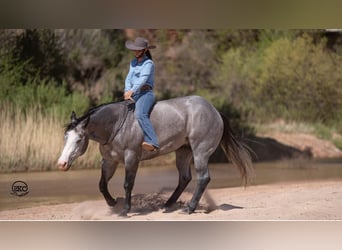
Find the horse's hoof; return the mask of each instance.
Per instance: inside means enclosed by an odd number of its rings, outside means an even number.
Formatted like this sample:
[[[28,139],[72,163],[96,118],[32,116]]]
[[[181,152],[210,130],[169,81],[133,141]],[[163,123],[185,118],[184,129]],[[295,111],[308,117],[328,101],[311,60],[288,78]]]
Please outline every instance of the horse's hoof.
[[[114,199],[109,199],[111,200],[107,200],[107,202],[108,206],[113,207],[117,204],[117,201]]]
[[[163,213],[170,213],[175,211],[177,209],[175,209],[171,207],[164,207],[164,209]]]
[[[128,211],[125,209],[121,211],[119,215],[121,217],[128,217],[127,213],[128,215]]]
[[[177,204],[174,204],[170,205],[166,205],[165,204],[163,213],[170,213],[175,211],[179,208],[175,205]]]
[[[192,214],[195,210],[195,208],[191,207],[188,203],[187,205],[183,210],[184,213],[188,214]]]
[[[173,211],[168,207],[164,207],[163,213],[170,213]]]

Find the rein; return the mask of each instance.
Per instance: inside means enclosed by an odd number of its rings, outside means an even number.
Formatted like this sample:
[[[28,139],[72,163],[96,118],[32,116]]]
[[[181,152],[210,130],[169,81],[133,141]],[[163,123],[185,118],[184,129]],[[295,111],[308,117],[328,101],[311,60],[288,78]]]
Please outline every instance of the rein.
[[[135,102],[126,102],[121,104],[124,105],[126,109],[125,110],[124,118],[121,122],[117,130],[116,131],[112,131],[112,133],[107,142],[102,145],[106,145],[112,142],[116,136],[123,126],[127,118],[129,111],[134,110],[134,108]]]

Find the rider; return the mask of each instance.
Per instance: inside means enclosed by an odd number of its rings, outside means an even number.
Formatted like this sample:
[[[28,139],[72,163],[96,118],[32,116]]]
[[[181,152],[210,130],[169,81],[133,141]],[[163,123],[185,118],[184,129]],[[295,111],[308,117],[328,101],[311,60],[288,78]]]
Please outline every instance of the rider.
[[[129,71],[126,77],[125,81],[124,100],[131,100],[135,101],[135,115],[144,134],[144,141],[142,144],[143,149],[150,151],[154,151],[159,149],[157,136],[149,118],[149,114],[155,101],[155,97],[153,92],[154,82],[154,63],[149,49],[153,49],[157,46],[149,45],[148,40],[138,36],[134,41],[126,41],[125,46],[133,52],[135,58],[131,61]]]

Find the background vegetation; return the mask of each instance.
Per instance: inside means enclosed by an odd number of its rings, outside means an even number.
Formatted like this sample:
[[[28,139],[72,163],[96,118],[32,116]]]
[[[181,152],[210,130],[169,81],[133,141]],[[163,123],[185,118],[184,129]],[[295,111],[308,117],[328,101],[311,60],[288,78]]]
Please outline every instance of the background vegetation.
[[[55,168],[55,163],[63,146],[63,124],[67,123],[72,109],[79,114],[96,105],[120,99],[129,62],[132,56],[124,46],[125,41],[143,35],[158,47],[151,52],[156,63],[156,95],[159,100],[186,95],[198,94],[212,102],[218,109],[231,117],[236,131],[247,135],[253,132],[253,124],[261,124],[281,120],[292,122],[314,124],[322,137],[330,138],[332,133],[342,133],[342,33],[322,30],[116,30],[0,30],[0,171],[46,170]],[[99,166],[98,150],[91,145],[88,153],[76,162],[79,167]],[[336,141],[341,147],[341,141]]]

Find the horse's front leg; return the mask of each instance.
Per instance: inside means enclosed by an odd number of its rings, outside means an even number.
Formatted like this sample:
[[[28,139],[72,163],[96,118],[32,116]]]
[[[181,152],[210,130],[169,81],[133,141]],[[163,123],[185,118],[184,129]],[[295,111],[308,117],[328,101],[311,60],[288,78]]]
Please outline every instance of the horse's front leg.
[[[118,165],[118,162],[113,161],[109,161],[104,159],[102,161],[101,178],[99,183],[99,187],[100,191],[103,195],[106,201],[109,206],[113,206],[116,204],[116,200],[111,196],[108,190],[108,183],[114,174]]]
[[[125,180],[124,184],[125,194],[125,203],[123,211],[121,213],[122,216],[127,216],[127,213],[130,211],[131,207],[131,195],[134,184],[138,166],[139,164],[139,160],[137,156],[136,152],[130,151],[126,151],[125,156]]]

